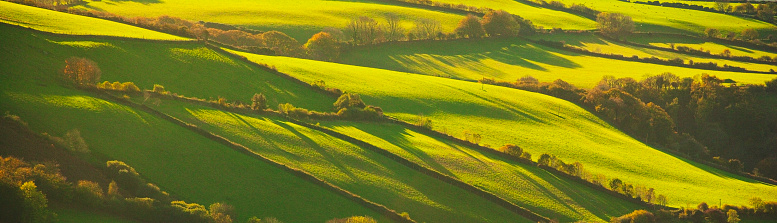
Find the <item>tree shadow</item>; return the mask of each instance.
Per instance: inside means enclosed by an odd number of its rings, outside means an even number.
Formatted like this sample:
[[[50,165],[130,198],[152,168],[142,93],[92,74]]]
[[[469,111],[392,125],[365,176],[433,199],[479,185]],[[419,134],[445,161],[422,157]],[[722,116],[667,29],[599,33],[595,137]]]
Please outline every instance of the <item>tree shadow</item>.
[[[421,73],[425,74],[438,73],[454,76],[461,70],[478,73],[482,73],[486,76],[494,76],[491,74],[502,74],[506,72],[482,64],[482,60],[491,60],[505,64],[545,72],[549,70],[544,65],[568,68],[581,68],[581,65],[555,54],[577,55],[550,48],[536,46],[518,38],[491,38],[487,39],[467,39],[444,41],[428,41],[397,43],[389,43],[378,46],[369,46],[353,50],[343,56],[343,63],[406,72]],[[415,72],[411,68],[416,68]]]
[[[323,157],[328,163],[330,163],[336,167],[343,173],[347,175],[350,179],[354,180],[358,180],[360,178],[352,172],[338,159],[333,156],[317,143],[313,140],[307,136],[301,133],[294,128],[283,122],[276,120],[271,120],[272,123],[277,125],[283,128],[292,133]]]

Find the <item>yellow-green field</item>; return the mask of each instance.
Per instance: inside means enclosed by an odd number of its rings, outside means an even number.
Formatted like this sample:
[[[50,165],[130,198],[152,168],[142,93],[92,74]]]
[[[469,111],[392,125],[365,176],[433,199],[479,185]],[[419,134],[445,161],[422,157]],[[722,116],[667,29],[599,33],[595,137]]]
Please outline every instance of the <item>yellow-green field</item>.
[[[691,77],[705,73],[724,79],[729,78],[741,83],[763,83],[776,77],[775,75],[714,71],[601,58],[601,57],[588,56],[535,44],[519,39],[486,39],[482,40],[462,40],[442,42],[421,42],[397,44],[386,44],[372,47],[356,48],[342,55],[341,62],[348,64],[436,76],[475,80],[487,77],[510,81],[529,75],[546,82],[561,79],[581,88],[590,88],[600,81],[603,76],[610,75],[617,77],[632,77],[639,80],[646,75],[654,75],[670,72],[681,77]]]
[[[519,204],[546,216],[551,216],[561,222],[588,221],[607,221],[611,217],[621,215],[641,207],[573,182],[568,182],[537,167],[517,163],[486,153],[462,146],[450,141],[431,137],[397,125],[388,124],[343,122],[323,122],[321,125],[381,147],[416,163],[484,189],[515,203]]]
[[[380,218],[379,214],[283,170],[242,154],[183,128],[140,111],[96,97],[85,92],[62,87],[57,71],[62,68],[64,59],[76,55],[85,56],[90,54],[79,50],[81,45],[95,45],[96,41],[84,40],[80,37],[57,39],[48,39],[43,35],[36,35],[19,28],[0,26],[0,37],[4,42],[0,47],[0,70],[4,71],[0,77],[0,109],[19,116],[36,132],[46,132],[55,136],[62,136],[69,130],[78,129],[94,156],[109,160],[121,160],[134,167],[142,176],[179,199],[206,205],[216,202],[225,202],[235,206],[239,217],[238,221],[243,221],[252,216],[265,217],[275,217],[288,222],[323,221],[357,215],[367,215]],[[104,79],[117,80],[113,69],[105,67],[111,60],[117,68],[136,66],[136,71],[143,71],[135,58],[141,55],[126,54],[130,59],[105,55],[101,58],[91,57],[104,65]],[[136,75],[119,81],[143,81],[150,72],[128,72]],[[183,62],[166,62],[171,66],[177,63],[195,68]],[[47,41],[67,42],[71,45],[61,45]],[[109,55],[124,55],[121,49]],[[131,51],[128,46],[118,48]],[[202,87],[190,87],[194,91]]]
[[[752,28],[760,31],[763,33],[774,33],[777,31],[775,25],[752,19],[748,19],[717,13],[707,12],[695,10],[666,7],[632,3],[620,1],[606,0],[562,0],[562,2],[568,5],[575,4],[583,4],[593,9],[605,12],[615,12],[622,13],[631,17],[636,24],[636,30],[640,31],[684,33],[701,33],[707,28],[715,28],[722,31],[732,31],[738,33],[747,28]]]
[[[407,29],[412,28],[413,21],[422,18],[434,19],[440,22],[445,32],[451,32],[464,16],[453,14],[398,6],[387,4],[379,4],[368,1],[347,1],[301,0],[294,1],[278,0],[265,0],[261,1],[241,0],[212,1],[206,0],[168,0],[162,1],[153,0],[149,1],[90,1],[80,8],[102,10],[130,17],[139,16],[155,16],[168,15],[196,21],[206,21],[245,26],[250,28],[262,30],[278,30],[286,33],[300,41],[304,42],[314,34],[326,27],[331,27],[343,29],[350,20],[361,16],[367,16],[383,22],[386,13],[393,13],[399,15],[402,20],[402,25]]]
[[[617,54],[629,57],[633,55],[643,58],[657,57],[663,60],[669,60],[677,58],[682,59],[686,65],[691,61],[695,63],[705,63],[712,62],[717,64],[721,67],[725,65],[740,67],[753,71],[768,72],[773,69],[777,69],[777,66],[767,64],[736,61],[697,56],[680,53],[671,52],[641,47],[613,42],[599,37],[592,34],[550,34],[548,35],[542,35],[532,36],[532,38],[554,41],[564,41],[565,43],[575,47],[586,49],[592,52],[606,54]],[[724,49],[716,49],[716,47],[723,47],[722,45],[710,43],[711,53],[716,54],[721,53]],[[669,44],[660,43],[652,45],[670,48]],[[755,51],[739,47],[740,52],[749,51],[755,54]],[[705,45],[703,44],[698,44],[701,46],[687,45],[696,49]],[[675,47],[680,46],[684,46],[684,44],[676,44]]]
[[[207,130],[248,147],[252,150],[269,158],[306,171],[318,177],[370,200],[384,205],[399,212],[407,212],[415,221],[424,222],[531,222],[526,219],[490,201],[459,188],[416,171],[379,154],[333,137],[277,118],[248,116],[172,101],[164,101],[159,109],[182,120],[195,124]]]
[[[99,35],[162,40],[189,40],[185,38],[114,22],[83,16],[75,15],[44,9],[2,1],[0,1],[0,22],[12,24],[44,31],[63,34],[80,35]]]
[[[293,58],[254,55],[242,53],[251,60],[275,65],[280,70],[308,82],[323,80],[330,86],[347,91],[361,94],[366,103],[381,106],[387,114],[413,123],[421,113],[433,119],[434,129],[461,137],[464,131],[482,134],[482,143],[496,147],[510,143],[517,144],[536,156],[543,153],[554,154],[566,162],[581,161],[590,172],[618,178],[628,182],[655,188],[657,193],[667,195],[669,205],[677,207],[720,199],[724,203],[740,205],[747,204],[750,196],[770,197],[777,196],[777,187],[751,180],[673,156],[652,148],[623,133],[583,108],[563,100],[540,94],[496,86],[485,86],[480,84],[429,76]]]
[[[661,36],[663,37],[653,37],[646,35],[636,35],[628,38],[628,40],[633,42],[667,48],[671,48],[671,44],[675,44],[675,47],[684,46],[697,50],[702,49],[705,51],[709,50],[712,54],[719,54],[728,48],[733,56],[746,56],[756,58],[767,56],[773,58],[777,57],[777,53],[766,51],[763,49],[753,49],[727,44],[708,41],[701,39],[691,38],[669,37]]]
[[[546,29],[555,28],[562,28],[566,30],[587,30],[596,29],[596,22],[590,19],[580,16],[560,11],[527,5],[517,1],[511,0],[443,0],[437,2],[442,2],[456,4],[464,4],[469,6],[484,7],[500,10],[499,9],[507,11],[513,14],[518,15],[533,22],[536,26],[541,26]]]

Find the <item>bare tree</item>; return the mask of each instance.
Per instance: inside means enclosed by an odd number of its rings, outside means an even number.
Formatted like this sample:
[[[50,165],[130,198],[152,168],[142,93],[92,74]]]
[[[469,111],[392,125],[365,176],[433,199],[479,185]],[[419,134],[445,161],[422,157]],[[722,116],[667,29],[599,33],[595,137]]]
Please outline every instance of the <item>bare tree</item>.
[[[387,22],[386,27],[386,34],[385,36],[387,41],[396,41],[401,40],[405,31],[403,27],[402,27],[400,23],[401,21],[399,16],[395,14],[391,13],[389,13],[385,15],[385,17]]]
[[[416,21],[413,31],[415,38],[420,39],[431,39],[435,38],[438,33],[441,33],[442,29],[441,25],[439,21],[430,19],[423,18]]]
[[[349,32],[350,36],[356,44],[371,44],[375,42],[381,35],[382,31],[378,22],[371,18],[364,16],[359,17],[351,20],[345,29]]]

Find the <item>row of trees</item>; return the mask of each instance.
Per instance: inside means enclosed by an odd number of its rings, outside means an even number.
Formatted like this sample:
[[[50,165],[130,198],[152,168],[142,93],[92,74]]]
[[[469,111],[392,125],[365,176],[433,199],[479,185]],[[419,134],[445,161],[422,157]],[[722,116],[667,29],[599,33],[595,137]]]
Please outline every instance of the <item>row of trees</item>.
[[[724,85],[724,80],[708,75],[700,75],[694,78],[680,78],[670,73],[665,73],[660,75],[650,76],[641,81],[637,81],[631,78],[604,77],[595,87],[589,90],[579,89],[561,80],[540,83],[537,79],[529,76],[521,78],[513,83],[484,78],[480,82],[543,93],[578,103],[599,114],[626,132],[639,139],[659,145],[697,157],[711,160],[712,156],[730,157],[729,159],[719,158],[736,170],[739,162],[744,163],[745,169],[758,168],[754,170],[757,174],[771,178],[777,178],[777,158],[773,148],[777,148],[777,117],[769,115],[777,113],[770,98],[777,97],[777,79],[768,82],[764,85]]]
[[[652,212],[644,210],[637,210],[631,213],[618,217],[611,218],[610,222],[615,223],[627,223],[642,222],[646,223],[663,222],[685,222],[702,223],[706,222],[711,223],[737,223],[742,221],[741,217],[746,217],[763,220],[773,220],[777,219],[777,202],[763,202],[760,198],[754,197],[750,199],[750,206],[734,206],[726,204],[721,207],[715,206],[710,207],[707,203],[703,202],[698,205],[694,208],[683,208],[671,211],[662,209]]]

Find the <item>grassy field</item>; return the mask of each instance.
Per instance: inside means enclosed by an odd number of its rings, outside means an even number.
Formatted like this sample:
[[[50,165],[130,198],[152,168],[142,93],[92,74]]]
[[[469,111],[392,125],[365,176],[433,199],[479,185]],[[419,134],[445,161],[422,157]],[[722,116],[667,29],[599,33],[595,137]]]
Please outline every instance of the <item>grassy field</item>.
[[[422,222],[529,222],[528,220],[491,202],[457,187],[448,184],[404,166],[386,157],[317,131],[275,118],[246,116],[174,101],[163,101],[160,110],[246,146],[259,153],[277,161],[309,172],[331,183],[400,212],[408,212],[413,219]]]
[[[542,26],[546,29],[555,28],[562,28],[566,30],[587,30],[596,29],[596,22],[590,19],[576,15],[560,11],[557,11],[545,8],[537,7],[524,4],[518,1],[510,0],[442,0],[436,2],[442,2],[454,4],[463,4],[471,6],[485,7],[504,10],[532,21],[536,26]]]
[[[615,12],[622,13],[631,17],[636,24],[636,30],[639,31],[685,33],[701,33],[707,28],[715,28],[722,31],[732,31],[738,33],[745,29],[750,28],[757,29],[763,35],[773,34],[777,32],[777,27],[768,23],[752,19],[748,19],[716,13],[685,9],[638,4],[620,1],[602,0],[564,0],[562,2],[568,5],[575,4],[583,4],[593,9],[606,12]]]
[[[772,58],[777,57],[777,53],[756,49],[746,48],[728,44],[713,42],[701,39],[691,38],[669,37],[661,36],[663,37],[653,37],[645,35],[636,35],[628,38],[629,41],[657,46],[659,47],[670,48],[670,44],[674,42],[675,47],[684,46],[694,49],[701,49],[708,50],[712,53],[717,54],[722,53],[725,49],[729,49],[733,56],[747,56],[757,58],[764,56],[768,56]]]
[[[331,27],[343,29],[350,19],[362,16],[372,17],[379,21],[384,21],[385,14],[392,13],[399,15],[405,28],[410,29],[414,20],[421,18],[428,18],[438,20],[441,24],[445,32],[451,32],[464,16],[454,14],[397,6],[383,2],[377,3],[370,1],[342,1],[308,0],[289,1],[283,0],[266,0],[262,1],[242,0],[217,1],[201,0],[148,0],[146,1],[90,1],[81,8],[102,10],[132,17],[137,16],[155,16],[168,15],[196,21],[204,21],[238,25],[260,30],[278,30],[286,33],[303,43],[314,34],[326,27]]]
[[[18,115],[29,124],[32,130],[61,136],[68,130],[79,129],[93,154],[102,158],[121,160],[134,167],[146,178],[180,199],[207,205],[214,202],[225,202],[236,206],[240,222],[252,216],[273,217],[290,222],[313,221],[322,222],[330,219],[359,215],[369,215],[379,219],[378,214],[282,170],[241,154],[180,127],[142,112],[88,95],[83,92],[61,87],[55,76],[62,60],[79,51],[77,47],[61,46],[17,29],[1,28],[0,36],[6,44],[0,44],[0,68],[3,72],[0,83],[0,103],[2,110]],[[103,61],[121,59],[133,65],[138,62],[119,57],[102,57]],[[87,41],[72,41],[71,44],[82,45],[95,43]],[[141,81],[144,73],[138,73],[132,80]],[[104,77],[109,76],[109,69],[104,69]]]
[[[486,77],[512,81],[524,76],[529,75],[546,82],[561,79],[582,88],[590,88],[600,81],[603,76],[610,75],[617,77],[632,77],[639,80],[646,75],[655,75],[666,72],[670,72],[682,77],[691,77],[704,73],[715,75],[723,79],[730,78],[741,83],[763,83],[777,76],[768,74],[755,74],[704,70],[617,60],[584,55],[542,46],[518,39],[487,39],[485,40],[460,40],[444,42],[421,42],[384,45],[354,49],[342,55],[341,61],[347,64],[437,76],[476,80]]]
[[[624,181],[656,188],[656,193],[667,195],[669,204],[676,207],[721,199],[724,203],[742,205],[747,204],[747,199],[754,196],[769,197],[777,196],[777,187],[753,181],[658,151],[628,136],[584,109],[563,100],[539,94],[501,87],[491,86],[436,77],[301,59],[243,54],[252,60],[275,65],[282,71],[309,82],[320,79],[326,81],[329,86],[360,94],[366,103],[381,106],[387,114],[411,122],[416,121],[419,113],[432,118],[435,129],[460,137],[464,131],[482,134],[482,143],[496,147],[509,143],[517,144],[536,156],[543,153],[555,154],[566,162],[580,161],[591,173],[620,178]]]
[[[655,57],[666,60],[678,58],[684,60],[686,65],[691,60],[696,63],[704,63],[711,62],[716,63],[720,66],[727,65],[739,67],[754,71],[768,72],[772,69],[776,69],[777,66],[765,64],[745,62],[704,57],[652,49],[613,42],[599,37],[592,34],[552,34],[548,35],[537,35],[530,38],[554,41],[563,41],[567,44],[577,47],[586,49],[592,52],[607,54],[620,54],[628,57],[635,55],[641,58],[646,58]],[[740,50],[736,52],[732,51],[732,55],[744,55],[742,54],[733,54],[748,51],[755,53],[755,51],[746,48],[736,47]],[[720,49],[713,46],[709,46],[712,54],[718,54],[727,48]],[[686,45],[695,49],[705,46],[705,44],[699,44],[697,45]],[[669,44],[655,44],[653,45],[670,48]],[[677,44],[674,46],[685,46],[682,44]],[[652,38],[652,40],[656,40],[660,38]],[[723,45],[716,45],[721,47]]]
[[[97,40],[84,37],[56,37],[33,34],[15,27],[1,26],[3,38],[8,39],[3,47],[8,48],[8,55],[17,55],[22,58],[46,56],[48,66],[32,66],[30,72],[53,75],[63,68],[65,59],[74,56],[87,58],[95,61],[103,72],[101,80],[112,81],[132,81],[143,89],[151,89],[154,84],[161,84],[174,93],[208,99],[220,97],[250,103],[251,96],[255,93],[264,93],[269,105],[274,107],[278,104],[292,102],[297,106],[318,110],[330,111],[334,99],[319,94],[298,84],[242,62],[220,54],[196,43],[149,43],[138,41]],[[30,58],[27,63],[42,63]]]
[[[115,223],[128,223],[137,222],[131,220],[109,215],[102,213],[97,213],[89,211],[82,210],[70,208],[63,208],[59,209],[54,209],[53,212],[57,214],[57,222],[64,223],[104,223],[108,222]]]
[[[146,39],[165,40],[189,40],[185,38],[172,35],[105,20],[65,13],[2,1],[0,1],[0,22],[12,24],[49,32],[65,34],[80,35],[94,35],[115,36]]]
[[[515,203],[519,204],[546,216],[551,216],[561,222],[588,221],[607,221],[614,216],[620,216],[640,207],[576,183],[568,182],[537,167],[517,163],[459,145],[453,142],[428,136],[397,125],[372,123],[336,122],[323,122],[321,125],[388,150],[409,160],[489,191]]]

